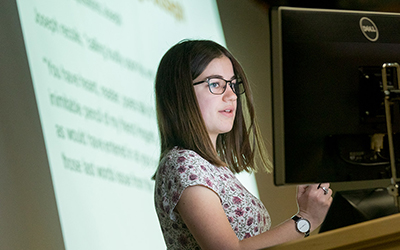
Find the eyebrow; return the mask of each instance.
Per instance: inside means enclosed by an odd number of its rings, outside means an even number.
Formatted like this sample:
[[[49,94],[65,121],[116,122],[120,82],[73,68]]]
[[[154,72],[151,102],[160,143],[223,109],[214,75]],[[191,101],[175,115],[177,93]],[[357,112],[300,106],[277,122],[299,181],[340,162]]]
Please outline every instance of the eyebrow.
[[[221,75],[212,75],[205,77],[205,79],[213,78],[224,79]],[[234,75],[228,80],[232,80],[237,78],[236,75]]]

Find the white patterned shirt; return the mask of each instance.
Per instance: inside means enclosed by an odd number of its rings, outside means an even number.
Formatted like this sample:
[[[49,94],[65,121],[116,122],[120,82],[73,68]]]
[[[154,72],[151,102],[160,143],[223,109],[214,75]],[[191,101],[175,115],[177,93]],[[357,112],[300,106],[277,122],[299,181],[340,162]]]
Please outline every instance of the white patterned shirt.
[[[239,240],[255,236],[270,229],[271,221],[268,212],[260,200],[252,195],[239,181],[234,175],[228,167],[217,167],[211,164],[195,152],[190,150],[179,149],[175,147],[161,161],[156,174],[155,193],[155,206],[167,248],[172,250],[179,249],[201,249],[178,213],[175,208],[183,192],[187,187],[192,186],[201,185],[211,189],[218,195],[221,201],[221,205],[226,213],[227,219]]]

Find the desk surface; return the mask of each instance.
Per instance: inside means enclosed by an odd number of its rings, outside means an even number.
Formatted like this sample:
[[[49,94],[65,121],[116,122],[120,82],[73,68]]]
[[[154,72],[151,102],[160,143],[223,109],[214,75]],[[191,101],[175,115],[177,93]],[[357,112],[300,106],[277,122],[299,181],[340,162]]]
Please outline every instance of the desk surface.
[[[301,249],[313,250],[330,249],[384,249],[389,250],[400,249],[400,214],[397,214],[361,223],[338,229],[326,232],[303,239],[289,242],[266,249],[270,250],[278,250]]]

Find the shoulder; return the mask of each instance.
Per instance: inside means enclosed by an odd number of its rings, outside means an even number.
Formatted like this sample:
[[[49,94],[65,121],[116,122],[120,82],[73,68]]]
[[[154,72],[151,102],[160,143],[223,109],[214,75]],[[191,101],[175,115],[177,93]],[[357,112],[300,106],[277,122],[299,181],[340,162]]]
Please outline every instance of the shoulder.
[[[177,147],[175,147],[169,151],[165,156],[163,160],[166,162],[175,163],[181,163],[200,162],[204,162],[202,163],[208,162],[203,158],[199,155],[199,154],[192,150],[185,149],[181,149]]]
[[[178,172],[182,172],[188,168],[191,169],[197,167],[205,166],[209,167],[212,166],[208,161],[203,158],[197,153],[194,151],[186,149],[179,149],[177,146],[168,152],[163,158],[160,162],[159,166],[159,170],[165,174],[165,171],[178,170]]]
[[[168,152],[160,162],[159,168],[157,172],[156,181],[165,183],[167,187],[173,186],[175,185],[179,187],[185,188],[189,186],[200,185],[206,186],[210,188],[214,188],[218,186],[219,178],[217,178],[221,173],[219,167],[214,166],[194,151],[185,149],[174,148]]]

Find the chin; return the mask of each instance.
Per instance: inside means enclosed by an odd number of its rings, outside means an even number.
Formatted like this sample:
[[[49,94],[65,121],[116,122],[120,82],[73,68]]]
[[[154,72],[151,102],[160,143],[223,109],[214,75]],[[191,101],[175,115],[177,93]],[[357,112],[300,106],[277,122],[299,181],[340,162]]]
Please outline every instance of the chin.
[[[231,127],[226,129],[220,130],[223,131],[222,134],[225,134],[230,132],[230,130],[231,132],[233,127]]]

